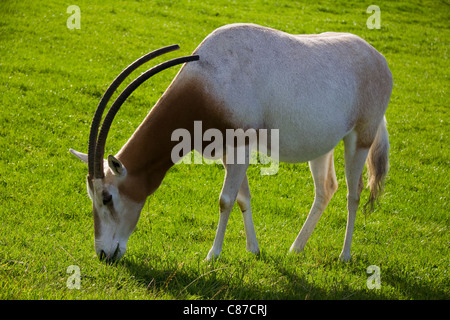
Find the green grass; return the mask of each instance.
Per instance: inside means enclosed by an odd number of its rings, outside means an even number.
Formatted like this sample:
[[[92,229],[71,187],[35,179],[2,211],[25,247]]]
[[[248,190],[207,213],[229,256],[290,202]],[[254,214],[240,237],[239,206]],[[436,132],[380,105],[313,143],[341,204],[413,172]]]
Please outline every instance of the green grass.
[[[450,8],[448,1],[317,1],[304,3],[289,1],[155,1],[112,1],[108,3],[80,0],[72,2],[51,0],[47,1],[0,1],[0,299],[449,299],[449,170],[448,61]],[[366,218],[360,212],[356,224],[350,263],[339,263],[338,258],[343,243],[346,220],[346,194],[342,143],[335,150],[335,165],[340,186],[301,255],[287,255],[288,249],[302,226],[313,200],[313,183],[307,164],[281,165],[277,176],[260,176],[257,164],[249,169],[255,227],[262,252],[258,258],[246,252],[242,218],[238,208],[234,208],[228,226],[221,258],[213,263],[203,261],[212,244],[218,219],[218,197],[225,172],[219,165],[180,165],[172,169],[157,192],[148,199],[135,232],[131,236],[125,257],[113,266],[100,263],[94,254],[91,203],[86,194],[85,177],[88,168],[69,154],[69,147],[86,152],[90,122],[99,99],[110,82],[126,65],[150,50],[174,43],[179,43],[182,49],[154,62],[191,53],[208,33],[222,25],[235,22],[251,22],[294,33],[315,33],[327,31],[351,32],[363,37],[385,55],[394,76],[394,87],[387,115],[391,146],[391,169],[386,182],[386,192],[376,210]],[[128,100],[113,126],[106,153],[116,153],[143,119],[179,69],[174,67],[145,84]],[[66,8],[73,3],[81,8],[81,30],[68,30]],[[366,9],[372,3],[381,8],[381,30],[368,30]],[[380,266],[381,289],[368,290],[366,268],[371,265]],[[81,271],[81,289],[68,289],[66,283],[70,275],[65,272],[70,265],[78,265]]]

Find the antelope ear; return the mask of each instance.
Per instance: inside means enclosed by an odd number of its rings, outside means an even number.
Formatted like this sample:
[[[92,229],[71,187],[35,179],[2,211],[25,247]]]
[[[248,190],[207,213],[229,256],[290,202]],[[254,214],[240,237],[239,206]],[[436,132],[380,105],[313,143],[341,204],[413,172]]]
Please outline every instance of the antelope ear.
[[[121,176],[126,176],[127,171],[126,170],[126,169],[120,161],[113,156],[109,154],[108,159],[108,165],[114,175]]]
[[[83,153],[81,153],[75,150],[71,149],[68,150],[79,159],[84,162],[87,163],[88,163],[88,155]]]

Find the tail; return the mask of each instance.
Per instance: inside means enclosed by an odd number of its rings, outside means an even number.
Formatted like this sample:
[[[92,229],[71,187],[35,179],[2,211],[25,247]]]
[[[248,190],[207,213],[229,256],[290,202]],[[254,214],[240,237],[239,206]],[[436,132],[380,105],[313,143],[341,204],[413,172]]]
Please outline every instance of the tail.
[[[367,164],[369,179],[368,183],[370,190],[370,196],[368,201],[363,208],[366,208],[369,204],[371,212],[373,209],[374,203],[382,193],[384,185],[384,180],[387,174],[389,166],[389,140],[386,125],[386,119],[384,118],[379,127],[374,141],[369,151],[367,160]]]

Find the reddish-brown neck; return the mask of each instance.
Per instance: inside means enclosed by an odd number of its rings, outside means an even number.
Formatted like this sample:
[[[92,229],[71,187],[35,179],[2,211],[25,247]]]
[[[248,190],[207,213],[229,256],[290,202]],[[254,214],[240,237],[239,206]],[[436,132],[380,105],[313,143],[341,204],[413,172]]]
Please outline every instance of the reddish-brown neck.
[[[178,141],[170,141],[173,131],[180,128],[187,129],[193,138],[194,126],[194,121],[202,121],[203,132],[209,128],[217,128],[224,131],[231,126],[225,120],[230,118],[224,114],[220,104],[207,94],[201,81],[175,81],[167,90],[129,140],[117,155],[117,157],[127,169],[128,175],[122,186],[123,191],[131,198],[137,201],[142,201],[159,187],[166,173],[173,164],[171,157],[171,151]]]

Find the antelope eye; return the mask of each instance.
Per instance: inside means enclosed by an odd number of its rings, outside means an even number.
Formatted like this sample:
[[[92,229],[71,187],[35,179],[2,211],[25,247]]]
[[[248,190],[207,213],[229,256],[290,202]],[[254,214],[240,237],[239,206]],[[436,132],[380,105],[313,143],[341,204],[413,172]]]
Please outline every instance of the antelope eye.
[[[112,195],[110,194],[104,194],[103,197],[103,205],[105,205],[109,204],[112,200]]]

